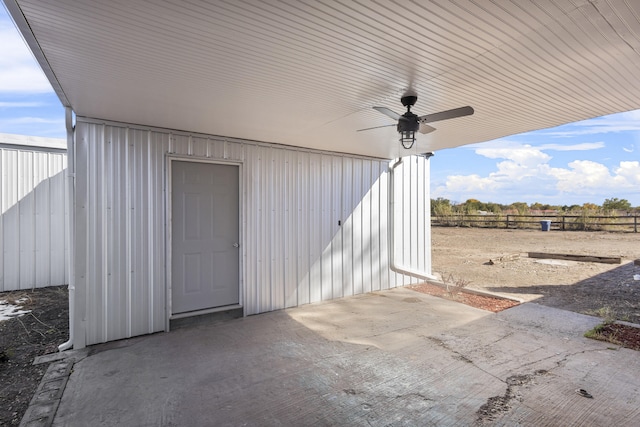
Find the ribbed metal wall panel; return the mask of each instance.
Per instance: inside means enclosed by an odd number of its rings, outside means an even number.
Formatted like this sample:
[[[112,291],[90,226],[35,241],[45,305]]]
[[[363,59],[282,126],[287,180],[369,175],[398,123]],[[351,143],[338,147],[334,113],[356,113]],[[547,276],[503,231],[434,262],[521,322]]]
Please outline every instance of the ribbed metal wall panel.
[[[391,234],[393,240],[390,244],[389,249],[394,251],[393,256],[398,271],[403,270],[426,272],[431,273],[431,255],[430,244],[431,240],[430,225],[429,160],[422,156],[412,156],[404,158],[392,168],[393,174],[393,224],[394,230]],[[415,279],[405,275],[403,284],[414,283]]]
[[[389,161],[302,149],[285,146],[178,133],[157,129],[134,128],[114,123],[107,124],[80,118],[76,127],[76,249],[76,288],[80,288],[76,312],[85,320],[83,336],[76,339],[76,347],[165,330],[167,319],[168,278],[165,258],[170,247],[167,237],[167,163],[170,158],[241,162],[241,250],[242,256],[241,301],[248,315],[398,286],[413,281],[404,275],[391,271],[389,263]],[[430,265],[422,252],[429,252],[427,212],[401,213],[402,233],[397,239],[410,241],[401,255],[407,259],[406,263],[429,271]],[[411,173],[423,180],[427,175],[427,161],[420,158],[401,167],[402,185],[412,185]],[[406,208],[415,210],[425,206],[418,193],[429,189],[422,181],[407,192],[399,192]]]
[[[64,284],[68,283],[67,267],[68,255],[67,225],[66,156],[62,151],[36,147],[10,148],[0,146],[0,291],[37,288]]]

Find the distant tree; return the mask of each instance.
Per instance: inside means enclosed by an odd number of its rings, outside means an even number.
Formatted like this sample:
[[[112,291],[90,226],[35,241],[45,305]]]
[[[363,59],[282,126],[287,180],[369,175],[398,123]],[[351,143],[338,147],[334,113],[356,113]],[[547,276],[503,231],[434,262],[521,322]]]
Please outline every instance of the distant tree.
[[[530,209],[533,210],[549,210],[553,208],[548,204],[544,204],[537,202],[530,204]]]
[[[491,202],[483,204],[485,205],[483,210],[494,213],[495,214],[500,214],[502,211],[502,205],[496,203],[492,203]]]
[[[600,209],[600,206],[597,205],[592,203],[584,203],[582,206],[582,210],[585,211],[596,211]]]
[[[450,200],[440,197],[436,199],[431,199],[431,216],[441,216],[448,215],[452,213],[452,206]]]
[[[603,202],[602,208],[606,210],[631,210],[631,203],[625,199],[611,198],[607,199]]]
[[[579,211],[582,209],[581,206],[577,205],[573,204],[575,205],[568,206],[566,205],[562,206],[562,211],[567,212],[574,212]]]
[[[523,202],[515,202],[511,204],[510,203],[509,208],[517,211],[521,215],[530,213],[529,212],[529,207],[527,203]]]
[[[481,208],[482,202],[476,199],[469,199],[462,205],[464,205],[463,209],[465,213],[472,214],[477,213],[477,211],[482,209]]]

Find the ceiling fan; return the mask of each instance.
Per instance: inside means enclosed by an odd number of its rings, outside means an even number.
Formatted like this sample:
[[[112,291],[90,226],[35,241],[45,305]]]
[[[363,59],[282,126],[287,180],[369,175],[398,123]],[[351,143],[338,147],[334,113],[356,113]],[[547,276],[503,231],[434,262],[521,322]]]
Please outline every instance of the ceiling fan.
[[[474,114],[474,109],[469,106],[461,107],[436,113],[419,116],[411,112],[411,107],[417,102],[417,93],[410,89],[405,92],[401,98],[401,103],[408,109],[405,113],[401,115],[385,107],[372,107],[376,110],[397,121],[397,130],[400,135],[400,142],[405,149],[410,149],[413,145],[415,141],[415,132],[418,131],[423,134],[426,134],[437,130],[433,127],[428,125],[427,123],[456,118]],[[364,131],[393,125],[393,124],[357,130]]]

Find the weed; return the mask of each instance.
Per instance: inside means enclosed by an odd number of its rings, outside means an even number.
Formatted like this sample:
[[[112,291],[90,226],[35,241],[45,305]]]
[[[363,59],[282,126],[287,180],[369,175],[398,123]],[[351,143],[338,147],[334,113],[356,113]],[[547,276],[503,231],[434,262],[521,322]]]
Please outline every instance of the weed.
[[[459,278],[455,278],[450,272],[447,276],[443,276],[443,281],[445,285],[447,293],[453,298],[461,292],[466,287],[472,282],[470,281]]]
[[[624,346],[624,343],[619,340],[617,332],[613,331],[609,331],[606,333],[604,333],[605,328],[609,325],[613,323],[613,321],[605,322],[595,326],[595,327],[588,331],[584,333],[584,337],[597,340],[611,343],[620,346]]]
[[[602,332],[606,323],[602,323],[597,325],[593,328],[584,333],[584,337],[594,339],[602,340],[603,337]]]
[[[594,310],[590,310],[585,314],[588,314],[603,318],[605,324],[613,323],[617,318],[617,314],[610,306],[605,306]]]

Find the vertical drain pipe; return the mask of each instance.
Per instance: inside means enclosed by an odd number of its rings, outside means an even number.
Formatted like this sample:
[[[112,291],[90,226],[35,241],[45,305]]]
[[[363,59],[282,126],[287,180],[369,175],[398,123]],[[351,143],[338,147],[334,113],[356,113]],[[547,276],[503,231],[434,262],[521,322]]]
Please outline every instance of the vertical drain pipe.
[[[396,242],[395,237],[395,170],[399,165],[403,163],[403,158],[399,158],[390,166],[389,181],[389,192],[388,215],[389,220],[388,229],[388,241],[392,244],[389,253],[389,264],[392,271],[422,280],[428,280],[437,281],[438,278],[427,272],[417,270],[407,266],[397,264],[395,257]],[[431,251],[431,242],[429,242],[429,247]],[[404,205],[402,209],[407,209]]]
[[[68,261],[67,266],[68,270],[69,314],[69,340],[58,346],[58,351],[64,351],[73,347],[74,333],[75,293],[75,149],[74,136],[73,115],[71,107],[65,107],[65,119],[67,138],[67,175],[68,185],[67,189],[68,207],[67,231],[69,240],[68,255]]]

